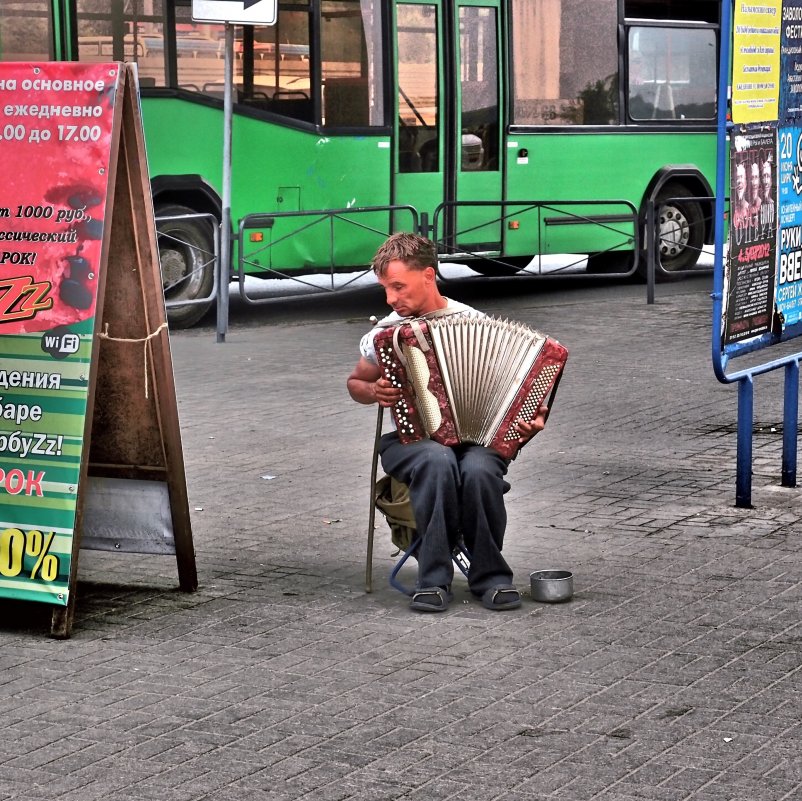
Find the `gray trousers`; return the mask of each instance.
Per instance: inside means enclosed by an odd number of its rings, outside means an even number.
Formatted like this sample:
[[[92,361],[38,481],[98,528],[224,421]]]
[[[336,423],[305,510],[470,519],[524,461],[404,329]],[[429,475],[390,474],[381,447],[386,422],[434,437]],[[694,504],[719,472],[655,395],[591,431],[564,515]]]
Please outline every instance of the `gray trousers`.
[[[507,519],[503,496],[511,487],[504,479],[509,463],[496,452],[482,446],[471,444],[447,447],[428,439],[404,445],[400,443],[396,431],[382,436],[380,444],[380,456],[385,472],[409,486],[418,534],[423,538],[417,554],[418,568],[417,589],[449,585],[453,577],[452,550],[461,534],[471,557],[468,579],[470,590],[480,596],[491,587],[512,582],[512,572],[501,553]]]

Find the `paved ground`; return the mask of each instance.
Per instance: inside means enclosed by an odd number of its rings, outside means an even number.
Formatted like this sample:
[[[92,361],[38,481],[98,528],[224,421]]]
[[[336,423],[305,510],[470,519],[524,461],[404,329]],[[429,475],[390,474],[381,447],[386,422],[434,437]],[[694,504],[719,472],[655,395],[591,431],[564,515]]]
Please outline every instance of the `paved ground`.
[[[394,560],[384,523],[378,527],[374,593],[363,592],[369,461],[376,412],[349,402],[344,385],[369,314],[383,310],[379,293],[361,290],[345,300],[294,301],[235,317],[225,344],[216,344],[210,326],[172,336],[200,585],[197,594],[180,593],[173,559],[83,552],[75,628],[68,642],[48,639],[46,606],[0,604],[0,799],[236,801],[451,800],[777,801],[802,798],[800,709],[800,492],[780,487],[781,383],[775,375],[757,380],[753,509],[734,508],[736,389],[716,383],[710,366],[708,278],[657,289],[657,304],[646,306],[643,287],[624,285],[566,291],[501,284],[450,287],[448,293],[545,329],[572,350],[549,427],[512,467],[507,552],[522,591],[532,569],[559,567],[574,571],[576,594],[570,604],[542,605],[528,598],[517,612],[491,613],[469,598],[463,579],[456,582],[456,601],[446,615],[416,615],[386,582]]]

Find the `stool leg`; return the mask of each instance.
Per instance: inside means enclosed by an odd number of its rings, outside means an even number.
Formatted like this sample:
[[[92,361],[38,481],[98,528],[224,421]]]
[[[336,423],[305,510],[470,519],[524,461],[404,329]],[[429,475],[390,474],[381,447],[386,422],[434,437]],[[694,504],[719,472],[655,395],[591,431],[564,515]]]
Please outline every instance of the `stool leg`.
[[[392,587],[409,596],[414,595],[414,589],[407,588],[397,579],[397,575],[410,556],[412,556],[422,541],[422,537],[418,536],[413,541],[396,564],[390,576],[389,581]]]
[[[452,551],[452,559],[466,578],[470,568],[470,554],[464,544],[464,542],[461,538]]]
[[[366,561],[365,588],[366,593],[372,593],[372,566],[376,508],[375,501],[375,490],[379,451],[379,442],[381,437],[384,407],[379,406],[378,410],[370,477],[370,497]]]

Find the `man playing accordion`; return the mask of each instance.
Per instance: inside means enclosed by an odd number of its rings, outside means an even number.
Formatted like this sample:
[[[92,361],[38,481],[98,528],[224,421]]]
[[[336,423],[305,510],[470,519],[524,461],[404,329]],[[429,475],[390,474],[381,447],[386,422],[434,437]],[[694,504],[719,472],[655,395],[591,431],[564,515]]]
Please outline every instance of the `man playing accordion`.
[[[410,607],[420,612],[445,612],[452,597],[450,587],[453,576],[452,550],[461,535],[470,554],[469,589],[490,610],[514,609],[521,605],[520,594],[512,582],[514,574],[501,553],[507,519],[503,496],[510,486],[505,480],[509,461],[491,448],[466,442],[449,447],[427,438],[402,445],[396,431],[383,435],[379,447],[382,465],[386,473],[408,486],[418,533],[423,538],[417,552],[418,576]],[[433,241],[410,233],[398,233],[391,236],[377,251],[372,267],[386,293],[386,301],[394,311],[360,340],[361,357],[347,381],[348,392],[356,402],[392,407],[401,399],[401,392],[381,371],[373,345],[377,333],[406,320],[436,318],[448,315],[484,316],[481,312],[440,294],[436,279],[437,252]],[[521,442],[527,441],[544,427],[548,408],[542,405],[533,421],[516,423]]]

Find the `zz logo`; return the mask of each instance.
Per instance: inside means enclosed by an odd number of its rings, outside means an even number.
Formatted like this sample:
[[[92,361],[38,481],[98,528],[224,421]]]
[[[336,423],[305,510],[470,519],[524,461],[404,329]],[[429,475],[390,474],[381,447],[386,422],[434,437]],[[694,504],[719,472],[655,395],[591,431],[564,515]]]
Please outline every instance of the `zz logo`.
[[[51,308],[53,304],[53,298],[47,296],[52,286],[50,282],[34,282],[31,276],[14,277],[0,280],[0,323],[32,318],[40,311]]]

